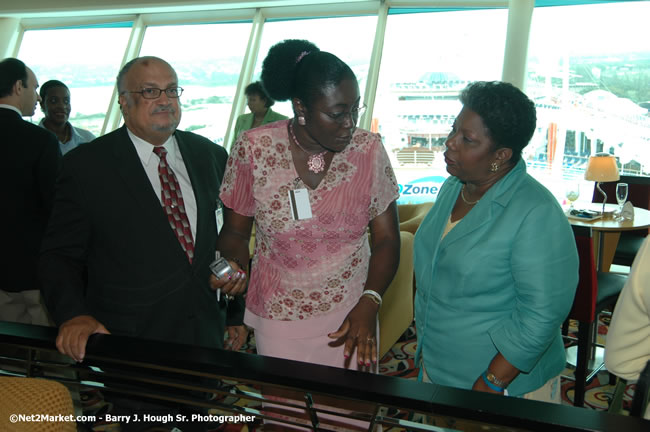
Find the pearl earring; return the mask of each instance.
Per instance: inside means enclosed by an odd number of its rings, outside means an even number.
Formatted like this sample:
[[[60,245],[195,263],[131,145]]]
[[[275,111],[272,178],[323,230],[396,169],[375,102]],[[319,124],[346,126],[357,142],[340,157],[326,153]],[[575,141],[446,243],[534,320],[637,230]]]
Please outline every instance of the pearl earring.
[[[299,117],[298,115],[298,124],[302,126],[306,125],[306,121],[304,116],[300,115]]]

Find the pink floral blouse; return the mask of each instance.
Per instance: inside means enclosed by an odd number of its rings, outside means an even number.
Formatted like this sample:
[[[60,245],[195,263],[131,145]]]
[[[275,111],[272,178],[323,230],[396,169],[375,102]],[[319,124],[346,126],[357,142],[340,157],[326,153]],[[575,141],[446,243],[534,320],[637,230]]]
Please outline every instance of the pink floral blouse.
[[[287,321],[307,320],[342,310],[357,302],[366,281],[370,255],[367,232],[369,222],[387,209],[388,205],[399,196],[397,182],[379,135],[360,129],[356,129],[351,142],[345,150],[335,155],[327,173],[315,191],[304,185],[296,172],[289,147],[286,119],[242,133],[231,151],[223,181],[220,196],[225,206],[242,215],[254,217],[256,225],[256,247],[246,302],[249,311],[264,319]],[[313,218],[293,221],[287,192],[294,189],[308,189]]]

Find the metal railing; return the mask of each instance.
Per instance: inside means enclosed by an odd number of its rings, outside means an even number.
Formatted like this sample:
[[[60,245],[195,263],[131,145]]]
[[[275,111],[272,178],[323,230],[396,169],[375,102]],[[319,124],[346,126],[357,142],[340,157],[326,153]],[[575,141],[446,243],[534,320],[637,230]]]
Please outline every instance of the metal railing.
[[[56,380],[72,388],[97,388],[107,396],[126,396],[133,399],[195,407],[212,416],[249,416],[257,424],[273,420],[283,430],[300,425],[314,431],[330,431],[336,422],[362,421],[368,431],[381,424],[385,431],[407,430],[414,431],[478,430],[487,431],[621,431],[632,432],[649,430],[650,422],[640,419],[584,409],[469,391],[393,377],[377,375],[244,353],[144,340],[112,335],[93,335],[89,341],[84,363],[76,364],[57,354],[55,348],[56,328],[0,322],[0,375],[39,377]],[[303,417],[287,414],[287,410],[303,410]],[[289,394],[294,397],[279,399],[273,396]],[[275,410],[267,407],[269,401],[276,406]]]

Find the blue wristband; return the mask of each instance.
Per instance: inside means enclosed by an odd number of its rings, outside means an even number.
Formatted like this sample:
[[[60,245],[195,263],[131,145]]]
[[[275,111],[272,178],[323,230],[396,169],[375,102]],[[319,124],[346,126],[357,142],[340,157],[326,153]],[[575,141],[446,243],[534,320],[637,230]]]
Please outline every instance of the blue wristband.
[[[481,376],[486,385],[491,389],[500,393],[504,392],[504,388],[499,387],[493,383],[488,380],[486,372],[484,372]]]

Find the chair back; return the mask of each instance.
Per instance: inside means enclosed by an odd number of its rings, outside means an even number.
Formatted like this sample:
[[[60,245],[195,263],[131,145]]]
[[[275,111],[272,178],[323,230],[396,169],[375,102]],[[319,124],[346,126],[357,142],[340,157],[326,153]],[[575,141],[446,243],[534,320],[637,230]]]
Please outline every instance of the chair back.
[[[398,212],[400,227],[400,231],[406,231],[415,234],[420,224],[434,204],[433,202],[424,202],[426,203],[414,204],[402,204],[398,205]]]
[[[615,192],[617,183],[628,183],[628,200],[636,207],[642,208],[650,210],[650,177],[632,176],[627,176],[623,175],[618,182],[607,182],[601,183],[601,187],[607,195],[607,203],[617,204]],[[592,202],[598,202],[602,203],[602,194],[597,190],[595,184],[592,198]]]
[[[595,319],[598,288],[596,267],[595,263],[593,239],[592,229],[588,227],[578,226],[572,226],[577,248],[579,260],[579,280],[572,308],[569,314],[568,318],[577,320],[581,322],[590,323]]]
[[[636,385],[630,411],[630,415],[633,416],[642,417],[647,409],[650,396],[650,359],[641,373]]]
[[[58,421],[33,423],[27,421],[14,423],[10,422],[10,414],[20,415],[46,414],[55,418],[67,416],[73,417],[75,413],[72,398],[67,388],[61,383],[49,380],[37,378],[13,377],[0,377],[0,430],[17,432],[38,430],[48,432],[73,432],[77,430],[75,422]]]
[[[414,236],[409,232],[401,231],[400,261],[399,266],[393,280],[384,294],[382,306],[378,315],[380,330],[379,359],[383,357],[393,346],[412,323],[414,314],[413,303],[414,298],[413,289],[413,252]]]

